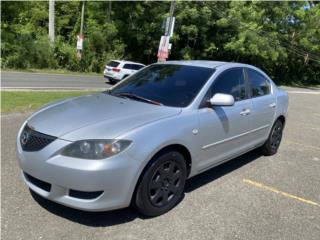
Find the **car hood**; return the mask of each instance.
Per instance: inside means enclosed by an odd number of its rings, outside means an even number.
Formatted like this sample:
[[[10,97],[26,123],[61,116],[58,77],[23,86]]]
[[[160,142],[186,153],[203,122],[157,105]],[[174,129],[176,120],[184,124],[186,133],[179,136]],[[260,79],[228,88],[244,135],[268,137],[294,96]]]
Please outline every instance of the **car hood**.
[[[158,120],[176,115],[180,113],[182,109],[163,106],[159,106],[127,99],[119,98],[103,93],[93,95],[89,95],[58,102],[44,107],[30,117],[27,121],[29,126],[39,132],[58,137],[65,140],[74,141],[82,139],[100,139],[115,138],[121,134],[148,123]]]

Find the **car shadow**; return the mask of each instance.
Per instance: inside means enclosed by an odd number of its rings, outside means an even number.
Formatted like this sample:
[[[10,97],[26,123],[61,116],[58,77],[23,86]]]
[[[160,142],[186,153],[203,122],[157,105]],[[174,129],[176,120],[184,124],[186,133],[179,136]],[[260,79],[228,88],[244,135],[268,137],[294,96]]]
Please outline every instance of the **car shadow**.
[[[204,172],[191,178],[186,182],[185,191],[186,193],[191,192],[217,179],[253,161],[257,159],[262,156],[260,152],[258,150],[254,150],[252,151],[247,153],[234,159],[220,165]]]
[[[103,227],[121,224],[129,222],[137,218],[145,218],[139,215],[133,208],[127,208],[123,209],[104,212],[89,212],[73,209],[59,204],[46,199],[37,194],[30,189],[30,192],[33,198],[39,205],[55,215],[62,217],[74,222],[85,225],[89,226],[98,227]]]
[[[111,85],[115,85],[117,83],[113,82],[107,81],[104,83]]]
[[[31,194],[33,198],[39,205],[55,215],[62,217],[74,222],[85,225],[93,227],[104,227],[122,224],[132,221],[137,218],[144,219],[148,218],[140,214],[131,207],[123,209],[110,211],[106,212],[87,212],[70,208],[56,203],[48,200],[42,197],[30,190]],[[188,193],[193,191],[225,175],[253,161],[261,156],[257,151],[253,151],[239,157],[225,163],[189,179],[187,181],[185,188],[185,192]],[[178,204],[182,201],[186,194],[184,194]]]

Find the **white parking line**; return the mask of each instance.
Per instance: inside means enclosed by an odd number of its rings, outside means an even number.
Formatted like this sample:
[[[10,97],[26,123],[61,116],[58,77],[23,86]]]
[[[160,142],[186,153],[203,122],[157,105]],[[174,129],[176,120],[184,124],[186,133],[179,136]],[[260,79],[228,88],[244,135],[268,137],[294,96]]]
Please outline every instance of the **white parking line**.
[[[1,87],[1,90],[25,90],[38,90],[36,89],[44,90],[48,89],[49,90],[86,90],[90,91],[99,90],[103,90],[108,88],[107,84],[106,87],[107,88],[97,88],[79,87],[25,87],[21,86],[17,87]]]
[[[58,89],[62,88],[71,89],[82,89],[82,87],[69,87],[65,86],[57,87],[49,87],[51,86],[45,87],[39,87],[35,86],[35,87],[24,86],[21,86],[17,87],[1,87],[1,89],[17,89],[21,88],[30,89],[46,89],[44,88],[53,89]]]
[[[316,92],[306,91],[286,91],[287,93],[300,94],[307,94],[320,95],[320,92]]]
[[[2,73],[9,74],[11,73],[16,74],[30,74],[34,75],[32,74],[39,75],[45,75],[62,76],[60,75],[69,76],[75,76],[78,77],[76,76],[84,77],[82,76],[95,77],[101,77],[101,75],[96,74],[98,75],[83,74],[79,73],[81,74],[65,73],[50,73],[42,72],[44,73],[40,72],[27,72],[11,71],[2,71]]]

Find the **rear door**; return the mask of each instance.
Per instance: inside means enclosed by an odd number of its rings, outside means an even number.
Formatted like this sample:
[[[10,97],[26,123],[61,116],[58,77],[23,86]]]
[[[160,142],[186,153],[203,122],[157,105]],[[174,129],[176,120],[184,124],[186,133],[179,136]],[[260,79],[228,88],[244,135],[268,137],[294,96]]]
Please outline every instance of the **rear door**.
[[[269,80],[261,73],[253,69],[246,68],[246,75],[248,79],[249,85],[249,92],[252,102],[252,119],[251,128],[252,144],[258,144],[264,142],[267,137],[272,126],[276,108],[276,99],[274,95],[271,91],[271,84]]]
[[[124,74],[128,76],[133,74],[135,72],[134,68],[134,64],[130,64],[126,63],[128,64],[124,64],[123,68],[124,72]]]
[[[201,146],[201,154],[198,169],[201,171],[208,168],[245,151],[249,148],[249,136],[251,117],[251,101],[248,97],[246,81],[244,75],[244,68],[233,68],[224,71],[217,77],[206,95],[198,112],[199,124],[199,139]],[[218,106],[210,107],[204,103],[217,93],[232,94],[236,103],[232,106]]]

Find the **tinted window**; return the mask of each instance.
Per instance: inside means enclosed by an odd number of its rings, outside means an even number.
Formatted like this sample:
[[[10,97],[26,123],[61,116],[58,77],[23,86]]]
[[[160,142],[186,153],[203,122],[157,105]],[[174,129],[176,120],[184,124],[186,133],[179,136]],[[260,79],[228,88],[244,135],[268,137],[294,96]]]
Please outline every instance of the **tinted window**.
[[[185,107],[189,105],[209,78],[213,73],[215,69],[200,67],[179,65],[157,64],[145,68],[136,74],[129,77],[124,81],[120,83],[109,92],[112,94],[117,95],[123,93],[129,93],[148,99],[162,103],[163,105],[177,107]]]
[[[124,67],[125,69],[138,70],[142,68],[143,66],[144,65],[132,64],[125,64]]]
[[[126,69],[133,69],[132,66],[132,64],[124,64],[123,68]]]
[[[244,79],[243,70],[242,68],[237,68],[235,69],[227,70],[218,76],[218,77],[214,82],[211,88],[211,98],[214,94],[219,93],[229,94],[234,97],[235,101],[239,101],[245,99],[246,99],[245,83]]]
[[[107,66],[112,67],[117,67],[120,63],[116,61],[110,61],[107,65]]]
[[[138,70],[144,67],[144,65],[141,65],[133,64],[133,68],[134,70]]]
[[[270,85],[267,79],[261,74],[256,71],[249,69],[248,70],[248,76],[250,80],[251,84],[251,95],[252,97],[256,97],[266,95],[270,93]]]

